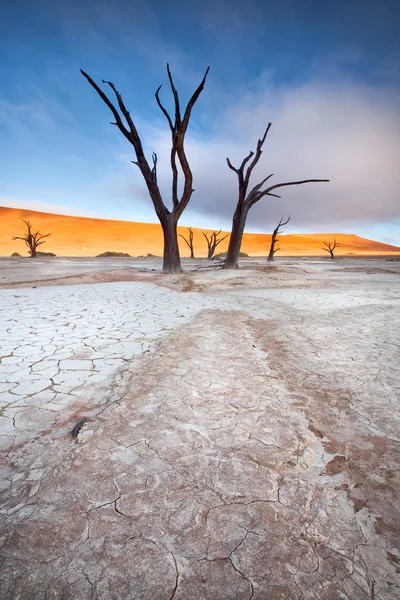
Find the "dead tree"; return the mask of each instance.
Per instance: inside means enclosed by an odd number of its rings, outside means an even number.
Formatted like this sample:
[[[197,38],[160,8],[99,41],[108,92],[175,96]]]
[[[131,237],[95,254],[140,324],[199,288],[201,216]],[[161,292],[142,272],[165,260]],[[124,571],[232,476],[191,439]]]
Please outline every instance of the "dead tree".
[[[329,252],[330,254],[330,258],[332,259],[336,258],[334,256],[334,250],[338,247],[340,247],[340,243],[337,242],[336,239],[335,237],[333,243],[331,242],[323,242],[324,246],[326,246],[325,248],[321,248],[325,251]]]
[[[272,236],[270,249],[267,261],[269,262],[274,261],[274,255],[278,250],[279,252],[279,248],[275,249],[275,245],[278,240],[277,236],[280,232],[279,229],[290,221],[290,215],[287,220],[284,222],[282,221],[283,217],[281,217],[280,221],[276,228],[274,230]]]
[[[191,97],[182,116],[178,93],[175,87],[170,70],[167,63],[167,73],[174,100],[175,115],[173,120],[160,101],[159,93],[162,86],[157,89],[155,96],[158,105],[166,118],[172,134],[172,144],[170,156],[170,161],[172,172],[172,210],[168,209],[163,200],[157,181],[157,155],[153,151],[152,158],[152,167],[149,165],[142,146],[142,142],[132,118],[123,101],[122,97],[112,82],[102,80],[104,84],[108,84],[115,95],[119,107],[119,111],[88,74],[81,70],[82,74],[88,81],[111,111],[115,120],[112,124],[116,126],[128,141],[133,146],[137,160],[132,162],[137,165],[145,181],[151,199],[162,228],[164,238],[163,273],[177,273],[182,272],[178,245],[177,224],[179,219],[189,202],[193,192],[193,176],[186,155],[184,147],[184,141],[190,118],[192,109],[203,89],[209,69],[208,67],[200,84]],[[178,195],[178,163],[183,174],[183,192]]]
[[[194,241],[193,243],[194,237],[194,233],[191,227],[188,228],[189,233],[188,238],[186,238],[181,234],[179,234],[179,238],[180,236],[185,242],[188,246],[190,251],[190,258],[193,259],[195,258],[194,253]]]
[[[315,182],[327,182],[330,180],[324,179],[312,179],[280,183],[269,186],[266,190],[261,188],[274,174],[269,175],[249,191],[250,177],[262,154],[262,148],[272,123],[269,123],[262,138],[258,140],[255,154],[252,150],[248,156],[244,158],[239,168],[233,167],[228,157],[226,160],[229,168],[236,172],[238,179],[238,184],[239,192],[237,205],[233,216],[232,229],[225,265],[225,269],[234,269],[238,268],[238,260],[243,234],[245,227],[248,212],[252,206],[265,196],[281,197],[271,191],[281,187],[298,185]],[[251,159],[250,163],[245,170],[246,165]]]
[[[217,237],[222,233],[222,229],[218,231],[213,231],[209,237],[207,232],[202,232],[206,240],[208,249],[207,259],[213,259],[216,248],[219,244],[229,236],[228,234],[220,238]]]
[[[34,233],[32,231],[32,226],[28,220],[22,220],[25,224],[27,228],[27,232],[23,237],[15,236],[11,238],[14,240],[21,240],[25,242],[29,249],[30,256],[33,258],[37,258],[37,247],[45,243],[44,238],[51,236],[51,234],[42,234],[38,231]]]

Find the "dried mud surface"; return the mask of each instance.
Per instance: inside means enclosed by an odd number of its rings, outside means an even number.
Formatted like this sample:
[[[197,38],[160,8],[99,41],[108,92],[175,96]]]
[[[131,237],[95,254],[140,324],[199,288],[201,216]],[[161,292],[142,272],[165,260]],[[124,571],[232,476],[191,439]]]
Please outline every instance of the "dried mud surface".
[[[257,264],[236,272],[200,271],[162,277],[156,260],[146,267],[157,271],[120,273],[119,266],[92,273],[71,273],[75,266],[58,273],[58,282],[65,275],[79,278],[74,286],[49,284],[49,271],[36,264],[29,275],[3,272],[1,331],[0,436],[2,460],[0,597],[5,599],[282,600],[291,599],[394,600],[400,597],[399,501],[399,402],[400,264],[388,267],[386,261],[348,261],[278,261],[273,265]],[[85,421],[75,438],[69,433],[79,421]],[[79,277],[94,278],[85,284]]]

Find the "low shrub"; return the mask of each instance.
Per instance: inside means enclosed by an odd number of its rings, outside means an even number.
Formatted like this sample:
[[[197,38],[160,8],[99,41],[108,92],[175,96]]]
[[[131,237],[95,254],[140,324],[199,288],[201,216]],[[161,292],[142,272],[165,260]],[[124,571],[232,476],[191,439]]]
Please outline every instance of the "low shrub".
[[[96,256],[99,257],[130,257],[130,255],[126,253],[120,252],[107,251],[103,253]]]
[[[218,254],[217,254],[213,257],[216,258],[226,258],[227,254],[227,252],[223,252]],[[243,252],[239,252],[239,257],[249,257],[249,255]]]

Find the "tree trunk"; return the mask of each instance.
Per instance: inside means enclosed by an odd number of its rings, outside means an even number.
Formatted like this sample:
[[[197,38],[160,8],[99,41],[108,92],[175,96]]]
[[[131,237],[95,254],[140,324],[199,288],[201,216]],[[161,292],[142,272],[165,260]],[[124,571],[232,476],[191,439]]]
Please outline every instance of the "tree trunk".
[[[274,249],[276,241],[277,233],[275,230],[272,236],[270,249],[267,261],[270,262],[274,261],[274,257],[275,251]]]
[[[37,256],[37,253],[36,248],[32,245],[30,248],[31,257],[34,258],[38,257]]]
[[[173,213],[170,213],[160,222],[163,230],[164,240],[163,269],[163,273],[182,273],[178,243],[177,224],[177,220]]]
[[[248,210],[246,207],[242,207],[235,211],[232,224],[232,228],[224,269],[238,269],[238,260],[240,252],[243,234],[245,227]]]
[[[190,248],[190,254],[191,252],[190,258],[193,259],[195,258],[194,254],[194,250],[192,245]]]
[[[334,259],[334,254],[332,251],[331,254],[330,258],[333,259]]]

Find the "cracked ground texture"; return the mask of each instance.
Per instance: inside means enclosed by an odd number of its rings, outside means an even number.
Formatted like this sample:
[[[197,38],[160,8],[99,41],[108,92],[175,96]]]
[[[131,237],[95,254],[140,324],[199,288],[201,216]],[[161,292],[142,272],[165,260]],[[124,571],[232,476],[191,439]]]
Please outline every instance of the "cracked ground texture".
[[[400,597],[399,506],[399,398],[400,266],[378,261],[283,261],[269,270],[185,274],[181,276],[154,276],[154,283],[136,281],[72,286],[2,289],[1,374],[1,442],[3,450],[0,597],[6,599],[280,600],[293,599],[392,600]],[[89,419],[74,441],[69,432],[78,420]]]

